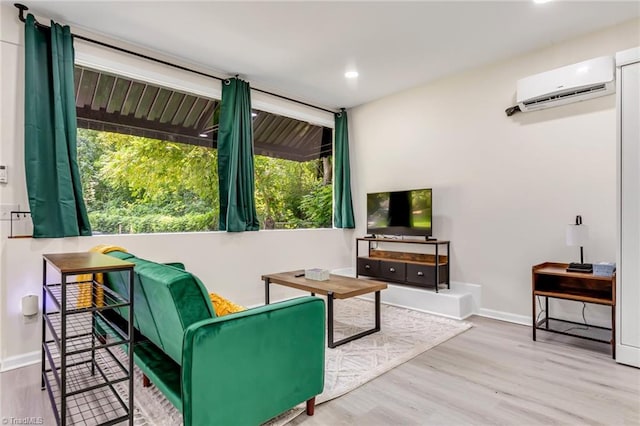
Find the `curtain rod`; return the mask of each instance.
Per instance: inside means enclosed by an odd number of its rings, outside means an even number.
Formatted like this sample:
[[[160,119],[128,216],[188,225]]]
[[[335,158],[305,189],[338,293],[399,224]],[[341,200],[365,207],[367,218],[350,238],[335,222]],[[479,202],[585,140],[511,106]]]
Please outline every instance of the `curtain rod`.
[[[171,67],[206,77],[221,81],[228,80],[223,78],[196,70],[183,66],[166,61],[150,56],[136,52],[100,41],[72,33],[73,37],[95,44],[125,53],[145,59]],[[336,111],[327,109],[301,101],[271,92],[255,88],[250,88],[253,90],[302,105],[330,113],[335,115]],[[14,6],[19,9],[18,16],[19,20],[24,23],[26,20],[24,14],[29,8],[23,4],[15,3]],[[36,20],[35,22],[37,27],[45,29],[49,29],[50,27],[40,23]]]

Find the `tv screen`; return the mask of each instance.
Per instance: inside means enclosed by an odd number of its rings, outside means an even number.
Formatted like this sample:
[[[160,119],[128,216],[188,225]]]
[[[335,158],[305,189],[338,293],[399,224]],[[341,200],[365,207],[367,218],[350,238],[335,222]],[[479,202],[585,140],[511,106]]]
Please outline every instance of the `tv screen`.
[[[371,234],[428,236],[432,236],[432,189],[418,189],[416,190],[371,193],[367,194],[367,232]]]

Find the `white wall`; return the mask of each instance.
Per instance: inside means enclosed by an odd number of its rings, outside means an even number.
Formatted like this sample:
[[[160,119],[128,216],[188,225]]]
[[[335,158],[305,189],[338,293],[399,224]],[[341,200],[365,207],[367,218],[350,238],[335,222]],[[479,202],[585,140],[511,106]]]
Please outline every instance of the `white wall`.
[[[243,305],[264,304],[264,287],[260,278],[262,274],[313,267],[330,269],[348,265],[351,261],[352,232],[334,229],[314,230],[268,231],[237,233],[214,232],[207,233],[100,236],[57,239],[3,239],[3,254],[0,265],[3,271],[2,292],[3,313],[0,331],[3,343],[2,360],[37,351],[40,340],[40,326],[38,322],[24,324],[20,311],[20,300],[23,295],[32,293],[41,295],[42,269],[42,253],[51,253],[85,251],[97,244],[113,244],[121,246],[141,257],[159,262],[180,261],[203,281],[208,289]],[[304,293],[288,290],[274,285],[271,294],[272,301]]]
[[[240,304],[251,305],[264,303],[264,290],[260,278],[262,274],[310,267],[337,268],[349,266],[352,260],[353,232],[334,229],[229,233],[222,232],[177,234],[102,236],[56,239],[9,239],[9,222],[0,222],[0,362],[0,369],[13,367],[25,362],[38,360],[41,326],[39,322],[24,323],[20,311],[21,296],[31,293],[41,295],[42,253],[85,251],[96,244],[114,244],[122,246],[138,256],[157,261],[181,261],[204,282],[210,291],[214,291]],[[9,184],[0,186],[0,203],[16,203],[28,211],[28,203],[24,178],[23,131],[24,88],[23,28],[11,3],[0,3],[0,91],[0,163],[9,166]],[[296,291],[276,288],[272,290],[272,300],[303,294]],[[276,101],[272,108],[284,114],[286,106]],[[293,115],[311,118],[301,107]],[[269,98],[263,96],[258,98],[262,106],[269,106]],[[84,55],[85,60],[91,61],[90,55]]]
[[[615,183],[616,153],[615,95],[542,111],[505,116],[504,109],[515,104],[516,81],[522,77],[625,49],[640,44],[639,20],[628,23],[525,55],[453,76],[358,107],[350,111],[354,197],[358,234],[365,233],[366,193],[387,190],[433,187],[434,236],[452,241],[452,280],[482,285],[483,311],[497,311],[531,318],[531,266],[544,261],[579,261],[579,249],[565,246],[565,228],[579,213],[590,228],[590,241],[585,248],[586,262],[615,261]],[[599,315],[597,307],[587,307],[587,317]],[[570,313],[582,307],[573,306],[562,307]]]

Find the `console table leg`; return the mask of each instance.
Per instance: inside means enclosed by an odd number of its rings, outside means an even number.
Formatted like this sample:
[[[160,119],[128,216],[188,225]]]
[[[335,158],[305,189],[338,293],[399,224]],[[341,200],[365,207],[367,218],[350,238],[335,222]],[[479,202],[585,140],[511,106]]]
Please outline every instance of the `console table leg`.
[[[549,329],[549,299],[546,295],[545,297],[545,325],[546,329]]]
[[[615,309],[615,305],[611,306],[612,314],[612,325],[611,329],[612,335],[611,339],[612,351],[612,358],[615,359],[616,357],[616,324],[615,320],[616,318]],[[615,281],[614,283],[614,289],[615,287]]]
[[[334,342],[333,329],[333,303],[334,299],[333,296],[333,292],[327,292],[327,328],[328,348],[335,348]]]
[[[532,340],[536,342],[536,330],[537,324],[536,317],[537,319],[536,312],[536,297],[533,293],[532,296]]]

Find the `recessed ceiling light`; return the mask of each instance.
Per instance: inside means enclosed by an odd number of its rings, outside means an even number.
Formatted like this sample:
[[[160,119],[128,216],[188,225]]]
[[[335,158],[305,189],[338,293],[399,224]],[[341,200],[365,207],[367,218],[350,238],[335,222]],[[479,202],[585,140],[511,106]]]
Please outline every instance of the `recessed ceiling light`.
[[[203,137],[207,137],[209,136],[205,133],[202,133],[198,136]]]
[[[533,0],[534,3],[538,4],[542,4],[547,3],[553,0]]]
[[[258,114],[254,112],[251,113],[252,117],[256,117]]]
[[[344,74],[346,78],[351,79],[357,78],[359,74],[357,71],[348,71]]]

